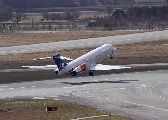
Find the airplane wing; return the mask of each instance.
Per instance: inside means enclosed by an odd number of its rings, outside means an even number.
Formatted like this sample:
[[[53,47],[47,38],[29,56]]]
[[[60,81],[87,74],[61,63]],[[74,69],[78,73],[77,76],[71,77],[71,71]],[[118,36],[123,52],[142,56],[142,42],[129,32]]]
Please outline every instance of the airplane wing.
[[[97,64],[88,69],[86,70],[106,70],[119,69],[132,68],[130,67],[125,67],[115,66],[107,65]]]
[[[53,70],[57,69],[57,65],[49,65],[45,66],[21,66],[23,67],[35,69],[44,69]]]
[[[50,59],[54,57],[47,57],[45,58],[33,59],[34,60],[41,60]],[[62,56],[59,57],[62,59],[69,60],[73,60],[73,59]]]

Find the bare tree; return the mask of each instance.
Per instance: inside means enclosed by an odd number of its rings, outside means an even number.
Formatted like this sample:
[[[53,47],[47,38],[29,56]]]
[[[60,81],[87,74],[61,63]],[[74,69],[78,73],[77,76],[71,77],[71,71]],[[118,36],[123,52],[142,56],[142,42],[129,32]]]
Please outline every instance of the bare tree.
[[[68,8],[65,8],[64,13],[64,19],[66,20],[70,20],[70,21],[74,19],[73,15],[72,14]]]
[[[4,4],[3,3],[2,0],[0,0],[0,5]]]
[[[112,0],[114,5],[115,5],[116,8],[117,3],[118,5],[120,1],[118,0]]]
[[[168,0],[163,0],[165,1],[165,5],[168,6]]]
[[[108,13],[109,17],[111,13],[112,13],[113,9],[111,5],[110,4],[106,4],[105,7],[105,12]]]
[[[7,19],[7,21],[12,19],[13,15],[13,9],[7,5],[4,5],[2,1],[3,0],[0,0],[0,21],[6,21]]]
[[[81,13],[77,11],[73,11],[75,12],[72,12],[73,17],[77,19],[80,17]]]
[[[48,20],[49,18],[49,13],[43,13],[43,19],[44,19]]]
[[[123,0],[126,5],[126,9],[128,7],[132,7],[132,6],[135,2],[135,0]]]

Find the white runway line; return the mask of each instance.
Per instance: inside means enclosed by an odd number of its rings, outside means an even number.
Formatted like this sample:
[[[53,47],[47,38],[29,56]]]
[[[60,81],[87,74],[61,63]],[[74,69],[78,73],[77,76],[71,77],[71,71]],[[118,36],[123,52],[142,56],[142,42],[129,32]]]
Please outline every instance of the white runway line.
[[[62,87],[65,88],[75,88],[73,87]]]
[[[8,86],[0,86],[1,87],[10,87]]]
[[[126,89],[124,88],[119,88],[122,89]]]

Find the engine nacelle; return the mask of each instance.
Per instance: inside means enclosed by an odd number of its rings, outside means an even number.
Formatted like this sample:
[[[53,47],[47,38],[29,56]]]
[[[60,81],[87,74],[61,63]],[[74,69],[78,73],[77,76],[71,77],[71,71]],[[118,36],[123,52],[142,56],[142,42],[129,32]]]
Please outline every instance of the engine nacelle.
[[[73,72],[80,73],[78,72],[82,72],[86,70],[86,64],[84,63],[80,65],[73,70]]]
[[[54,71],[57,75],[59,70],[58,69],[58,68]]]

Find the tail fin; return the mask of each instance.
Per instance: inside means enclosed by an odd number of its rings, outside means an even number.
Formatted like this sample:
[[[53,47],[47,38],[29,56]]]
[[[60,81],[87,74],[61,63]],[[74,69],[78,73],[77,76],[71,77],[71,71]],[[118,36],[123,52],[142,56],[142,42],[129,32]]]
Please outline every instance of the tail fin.
[[[64,68],[67,64],[61,59],[60,58],[60,53],[58,53],[53,56],[53,60],[55,60],[55,62],[59,70],[59,71]]]

